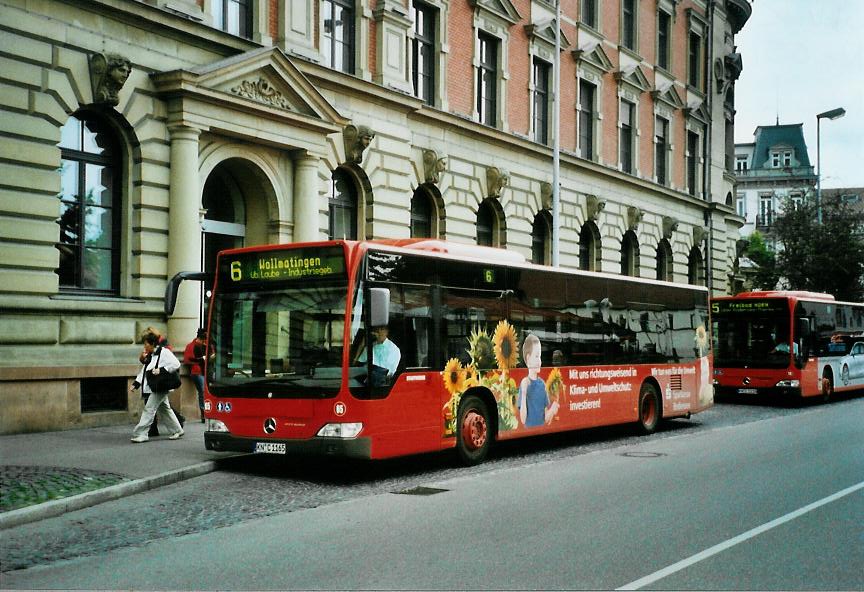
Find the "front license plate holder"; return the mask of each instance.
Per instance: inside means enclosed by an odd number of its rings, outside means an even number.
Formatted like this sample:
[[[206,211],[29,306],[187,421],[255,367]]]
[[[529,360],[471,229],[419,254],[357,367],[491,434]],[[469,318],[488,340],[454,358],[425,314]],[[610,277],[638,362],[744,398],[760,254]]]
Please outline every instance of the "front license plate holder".
[[[739,394],[758,394],[758,390],[755,388],[741,388],[737,390],[738,395]]]
[[[255,442],[254,453],[259,454],[275,454],[286,455],[286,447],[285,443],[271,442]]]

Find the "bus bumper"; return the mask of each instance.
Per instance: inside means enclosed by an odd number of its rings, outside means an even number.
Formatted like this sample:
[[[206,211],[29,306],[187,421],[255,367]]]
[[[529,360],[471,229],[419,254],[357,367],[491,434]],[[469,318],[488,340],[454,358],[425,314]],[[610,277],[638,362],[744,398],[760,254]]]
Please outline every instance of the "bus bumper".
[[[317,437],[306,440],[294,440],[260,439],[237,437],[228,432],[204,432],[205,446],[207,450],[255,453],[258,443],[266,444],[267,454],[293,456],[329,456],[360,459],[371,459],[371,439],[361,437],[346,439]],[[283,453],[281,445],[285,445]]]
[[[786,398],[797,398],[801,396],[801,387],[765,387],[753,388],[715,386],[715,396],[722,397],[763,397]]]

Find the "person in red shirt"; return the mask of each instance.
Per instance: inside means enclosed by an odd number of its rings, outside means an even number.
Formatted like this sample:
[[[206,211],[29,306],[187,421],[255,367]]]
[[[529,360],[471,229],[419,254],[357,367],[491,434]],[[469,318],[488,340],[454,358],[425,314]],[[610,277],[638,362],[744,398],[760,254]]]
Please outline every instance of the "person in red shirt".
[[[204,398],[203,394],[204,388],[204,358],[206,351],[206,332],[204,328],[199,328],[195,339],[188,343],[184,352],[184,361],[189,367],[190,376],[196,387],[200,412],[201,422],[204,423]]]

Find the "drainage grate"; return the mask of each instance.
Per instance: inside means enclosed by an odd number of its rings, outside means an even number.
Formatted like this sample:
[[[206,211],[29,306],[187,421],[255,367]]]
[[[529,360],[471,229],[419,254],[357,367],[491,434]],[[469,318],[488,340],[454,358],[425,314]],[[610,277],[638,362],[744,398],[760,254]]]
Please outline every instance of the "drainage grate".
[[[650,452],[635,451],[622,453],[619,455],[621,456],[632,458],[656,458],[661,457],[666,455],[664,453]]]
[[[444,489],[419,486],[398,491],[394,491],[395,494],[414,495],[427,496],[449,491],[450,490]]]

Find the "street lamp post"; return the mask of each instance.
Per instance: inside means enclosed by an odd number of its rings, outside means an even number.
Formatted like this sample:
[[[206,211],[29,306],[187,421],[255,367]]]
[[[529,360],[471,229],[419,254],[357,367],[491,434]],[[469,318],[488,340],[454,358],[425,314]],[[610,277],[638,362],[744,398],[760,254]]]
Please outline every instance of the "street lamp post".
[[[821,185],[821,160],[820,145],[821,137],[820,125],[821,119],[835,120],[844,116],[846,112],[844,108],[836,108],[817,115],[817,202],[817,220],[820,225],[822,222]]]

